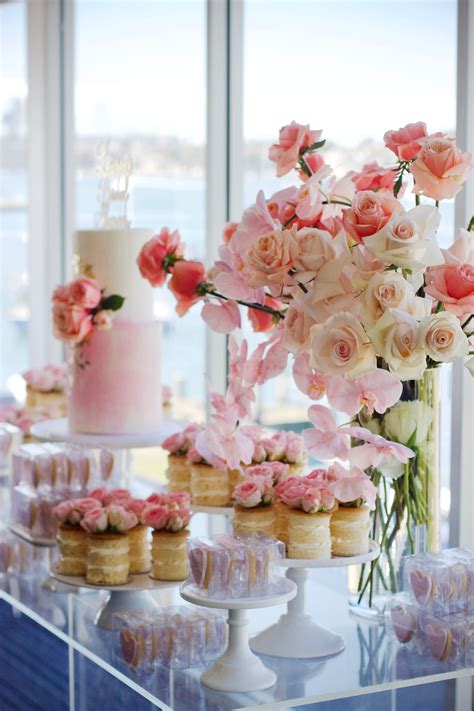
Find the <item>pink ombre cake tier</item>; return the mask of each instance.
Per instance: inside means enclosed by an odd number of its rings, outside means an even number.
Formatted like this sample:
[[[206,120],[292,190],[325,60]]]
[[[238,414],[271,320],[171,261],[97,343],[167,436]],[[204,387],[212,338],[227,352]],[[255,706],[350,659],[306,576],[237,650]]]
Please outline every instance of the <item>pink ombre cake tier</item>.
[[[104,331],[94,331],[90,339],[71,351],[71,381],[68,408],[70,429],[74,432],[92,434],[123,434],[156,432],[159,427],[162,413],[160,368],[161,340],[161,323],[154,321],[134,321],[114,319],[111,329]]]

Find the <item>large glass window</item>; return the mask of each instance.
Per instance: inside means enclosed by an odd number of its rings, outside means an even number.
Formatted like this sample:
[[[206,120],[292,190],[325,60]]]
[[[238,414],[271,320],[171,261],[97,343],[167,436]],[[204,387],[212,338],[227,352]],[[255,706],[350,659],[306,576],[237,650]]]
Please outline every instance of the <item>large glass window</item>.
[[[76,134],[76,226],[81,229],[92,228],[97,207],[98,178],[95,169],[95,152],[98,144],[110,138],[112,152],[131,155],[134,167],[130,188],[129,215],[132,227],[148,227],[158,231],[163,226],[179,229],[190,257],[203,260],[205,256],[205,196],[206,56],[206,1],[202,0],[175,3],[171,1],[107,2],[76,0],[75,112]],[[197,308],[180,320],[174,310],[175,300],[165,287],[155,291],[156,313],[163,321],[163,382],[172,388],[175,413],[195,417],[201,415],[204,399],[205,342],[204,327]]]
[[[9,377],[28,366],[28,331],[29,309],[28,276],[28,211],[27,136],[26,105],[27,91],[26,2],[0,3],[0,335],[1,348],[0,369],[0,401],[11,397]]]

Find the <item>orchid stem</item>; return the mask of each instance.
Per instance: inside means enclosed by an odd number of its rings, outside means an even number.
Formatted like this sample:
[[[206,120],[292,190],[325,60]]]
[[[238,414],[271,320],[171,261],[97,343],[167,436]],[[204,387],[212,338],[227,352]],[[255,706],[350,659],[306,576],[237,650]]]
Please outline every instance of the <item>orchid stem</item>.
[[[248,308],[250,308],[270,314],[280,319],[284,319],[284,314],[280,311],[267,306],[256,303],[248,303],[244,301],[236,299],[232,299],[221,294],[213,289],[207,289],[205,294],[210,294],[224,300],[229,301],[233,301]]]

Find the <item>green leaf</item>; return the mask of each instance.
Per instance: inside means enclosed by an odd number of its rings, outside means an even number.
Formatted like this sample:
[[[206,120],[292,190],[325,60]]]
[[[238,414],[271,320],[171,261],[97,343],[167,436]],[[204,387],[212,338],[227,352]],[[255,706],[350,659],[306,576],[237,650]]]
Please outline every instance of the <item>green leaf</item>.
[[[400,190],[402,186],[403,176],[403,171],[399,176],[394,185],[393,191],[395,199],[396,197],[397,199]]]
[[[123,305],[126,297],[116,294],[112,294],[104,299],[101,304],[101,309],[106,310],[118,311]]]
[[[322,140],[314,143],[308,147],[304,149],[304,153],[316,150],[322,147],[323,147],[326,142],[326,138]]]

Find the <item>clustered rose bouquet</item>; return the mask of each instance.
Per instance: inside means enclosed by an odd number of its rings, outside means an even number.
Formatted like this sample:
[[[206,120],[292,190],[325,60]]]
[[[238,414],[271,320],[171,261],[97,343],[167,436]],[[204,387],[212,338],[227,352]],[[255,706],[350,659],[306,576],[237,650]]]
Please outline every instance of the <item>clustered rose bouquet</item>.
[[[155,285],[167,282],[177,299],[177,311],[182,316],[195,302],[203,301],[202,316],[211,329],[227,334],[241,326],[240,304],[246,306],[253,329],[269,335],[240,366],[243,376],[238,387],[247,389],[247,401],[252,401],[252,389],[283,372],[292,353],[294,382],[313,401],[325,397],[333,408],[359,419],[358,433],[341,433],[329,415],[317,414],[322,440],[309,451],[318,456],[335,457],[339,446],[350,447],[350,436],[358,441],[360,464],[371,468],[374,483],[389,482],[390,494],[376,509],[373,532],[389,550],[405,519],[419,525],[427,520],[426,482],[422,475],[430,469],[429,454],[423,452],[421,432],[432,441],[436,390],[428,377],[438,365],[473,354],[474,276],[474,217],[449,248],[441,250],[435,237],[440,223],[439,201],[455,197],[472,171],[471,156],[458,148],[454,139],[443,133],[429,133],[423,122],[385,133],[384,142],[395,158],[387,168],[372,162],[359,171],[336,177],[320,151],[324,144],[320,132],[294,122],[280,129],[279,140],[269,149],[269,159],[276,163],[277,177],[295,171],[298,183],[266,198],[262,190],[239,222],[226,224],[218,259],[208,273],[200,262],[186,260],[179,234],[165,229],[145,246],[138,260],[142,275]],[[411,177],[415,205],[407,210],[400,200]],[[415,457],[401,459],[394,456],[393,446],[399,443],[413,449]],[[407,410],[412,428],[403,427]],[[225,404],[228,408],[236,398],[227,395]],[[465,365],[474,373],[473,357]],[[411,550],[415,546],[408,526]],[[394,588],[393,565],[389,575]],[[425,416],[418,421],[419,409]]]
[[[153,494],[146,499],[146,504],[140,514],[140,522],[158,531],[163,531],[178,532],[184,530],[189,525],[191,517],[190,504],[190,495],[183,491],[166,494]]]
[[[92,334],[93,330],[107,330],[111,328],[113,312],[122,308],[125,298],[116,294],[105,296],[97,280],[81,275],[67,284],[58,286],[53,293],[53,325],[55,337],[70,345],[78,345],[85,341]]]
[[[53,514],[59,523],[82,527],[86,532],[96,534],[107,532],[118,533],[123,533],[135,527],[139,521],[137,515],[126,506],[131,500],[131,494],[126,500],[120,496],[114,497],[114,490],[107,493],[107,497],[102,499],[96,495],[104,490],[100,489],[92,492],[90,496],[82,499],[72,500],[67,500],[57,505],[53,510]]]

